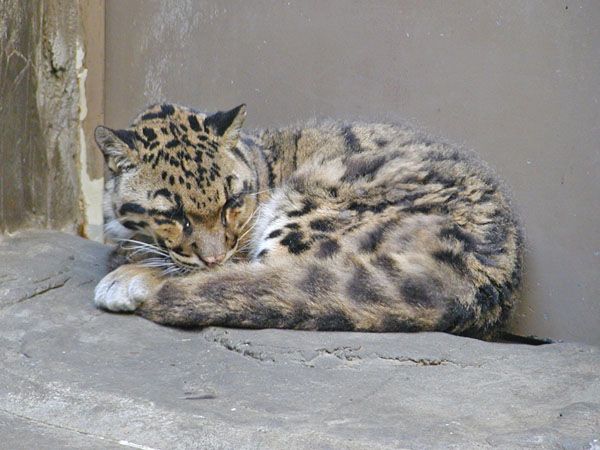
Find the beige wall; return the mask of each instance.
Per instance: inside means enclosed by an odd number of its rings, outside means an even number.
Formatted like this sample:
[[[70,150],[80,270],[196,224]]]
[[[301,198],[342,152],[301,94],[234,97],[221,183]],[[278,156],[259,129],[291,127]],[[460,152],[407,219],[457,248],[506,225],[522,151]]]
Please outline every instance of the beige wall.
[[[166,99],[206,109],[228,108],[247,101],[249,111],[248,127],[283,124],[317,114],[345,118],[404,119],[480,152],[512,186],[527,229],[528,245],[524,298],[512,324],[517,332],[600,343],[600,28],[600,3],[596,1],[497,1],[463,0],[454,2],[310,0],[296,1],[176,1],[108,0],[107,5],[106,118],[108,125],[124,127],[145,104]]]

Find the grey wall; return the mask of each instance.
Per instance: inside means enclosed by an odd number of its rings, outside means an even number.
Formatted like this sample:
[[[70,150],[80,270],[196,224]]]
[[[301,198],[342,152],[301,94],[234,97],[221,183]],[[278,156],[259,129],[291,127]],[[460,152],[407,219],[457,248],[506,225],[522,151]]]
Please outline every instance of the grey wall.
[[[173,1],[111,0],[107,1],[106,122],[113,126],[125,126],[144,105],[164,99],[211,110],[248,103],[249,111],[248,127],[282,124],[315,115],[347,118],[404,119],[481,153],[512,186],[526,226],[528,239],[527,268],[523,299],[512,324],[516,331],[565,339],[600,343],[600,25],[600,3],[596,1],[457,1],[453,2],[309,0],[303,1]]]

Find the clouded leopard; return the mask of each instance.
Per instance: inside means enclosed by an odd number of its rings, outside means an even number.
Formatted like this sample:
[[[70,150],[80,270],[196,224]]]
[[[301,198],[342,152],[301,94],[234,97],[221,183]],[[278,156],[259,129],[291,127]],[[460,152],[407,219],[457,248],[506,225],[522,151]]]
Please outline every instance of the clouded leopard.
[[[127,262],[104,277],[95,289],[95,305],[113,311],[130,311],[162,324],[183,327],[221,326],[318,330],[351,330],[380,332],[436,330],[478,337],[489,336],[507,322],[521,277],[522,235],[507,194],[489,168],[472,155],[405,127],[381,123],[312,122],[300,127],[243,132],[246,106],[211,114],[172,104],[160,104],[143,111],[129,128],[117,130],[99,126],[94,134],[106,161],[104,210],[107,236],[120,241],[118,254]]]

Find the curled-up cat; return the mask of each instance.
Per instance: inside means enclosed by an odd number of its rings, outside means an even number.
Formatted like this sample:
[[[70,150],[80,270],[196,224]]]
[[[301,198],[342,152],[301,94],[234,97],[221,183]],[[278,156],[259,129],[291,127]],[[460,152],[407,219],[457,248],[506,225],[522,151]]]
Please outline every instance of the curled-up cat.
[[[506,191],[489,168],[472,155],[404,127],[389,124],[324,122],[273,130],[243,131],[246,105],[209,115],[183,106],[164,104],[149,107],[127,129],[96,128],[95,136],[107,164],[104,206],[107,235],[120,240],[120,257],[127,262],[104,277],[95,290],[95,304],[110,311],[131,311],[158,323],[188,328],[215,325],[255,328],[283,328],[313,330],[402,331],[435,330],[486,338],[502,327],[510,316],[521,276],[523,236]]]

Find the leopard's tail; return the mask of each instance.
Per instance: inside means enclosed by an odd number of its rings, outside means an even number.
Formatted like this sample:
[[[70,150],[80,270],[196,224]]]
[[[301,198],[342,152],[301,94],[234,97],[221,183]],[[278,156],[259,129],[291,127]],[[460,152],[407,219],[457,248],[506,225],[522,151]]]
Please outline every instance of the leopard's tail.
[[[267,263],[235,264],[220,269],[167,280],[154,298],[140,305],[137,313],[160,324],[189,328],[198,328],[212,325],[251,328],[281,328],[311,330],[389,332],[396,331],[444,331],[460,334],[483,337],[487,336],[507,319],[513,300],[513,285],[466,277],[456,271],[441,272],[435,267],[428,268],[428,262],[413,261],[413,266],[420,269],[407,271],[402,266],[402,262],[390,256],[382,256],[372,261],[351,256],[343,263],[324,260],[292,258],[271,266]]]

